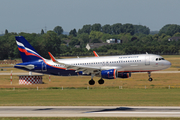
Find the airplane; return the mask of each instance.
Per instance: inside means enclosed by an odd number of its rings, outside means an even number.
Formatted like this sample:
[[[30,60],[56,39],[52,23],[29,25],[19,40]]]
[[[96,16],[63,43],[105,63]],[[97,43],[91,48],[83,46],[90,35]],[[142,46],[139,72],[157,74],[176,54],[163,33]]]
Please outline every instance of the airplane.
[[[99,56],[95,51],[95,56],[93,57],[80,58],[60,59],[56,59],[49,51],[48,53],[51,59],[51,60],[46,59],[39,55],[37,51],[33,48],[23,36],[16,36],[16,42],[23,62],[15,65],[14,67],[19,69],[40,73],[52,75],[65,76],[75,76],[82,75],[91,76],[91,80],[89,80],[89,85],[93,85],[96,83],[93,79],[94,76],[100,77],[99,81],[97,82],[100,84],[104,84],[104,79],[128,78],[131,77],[131,73],[138,72],[147,72],[149,76],[149,81],[154,81],[151,77],[151,72],[166,69],[170,67],[171,63],[160,56],[159,55],[151,54],[146,53],[146,54],[123,55],[111,56]]]

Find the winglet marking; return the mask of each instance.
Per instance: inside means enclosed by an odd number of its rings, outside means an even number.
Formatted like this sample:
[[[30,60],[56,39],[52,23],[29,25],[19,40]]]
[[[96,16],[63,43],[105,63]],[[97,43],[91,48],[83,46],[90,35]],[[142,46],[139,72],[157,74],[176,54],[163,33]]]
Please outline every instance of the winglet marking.
[[[95,57],[99,57],[99,56],[94,50],[93,52],[95,56]]]
[[[51,58],[53,62],[56,62],[56,60],[53,55],[49,52],[48,53]]]

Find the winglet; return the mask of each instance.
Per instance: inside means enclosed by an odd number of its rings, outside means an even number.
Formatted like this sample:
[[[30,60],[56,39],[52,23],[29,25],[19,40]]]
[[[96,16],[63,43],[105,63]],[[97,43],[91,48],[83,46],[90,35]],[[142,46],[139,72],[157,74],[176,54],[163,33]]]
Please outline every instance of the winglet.
[[[93,52],[95,56],[95,57],[99,57],[99,56],[94,50]]]
[[[55,62],[57,61],[53,55],[49,52],[48,53],[54,63]]]

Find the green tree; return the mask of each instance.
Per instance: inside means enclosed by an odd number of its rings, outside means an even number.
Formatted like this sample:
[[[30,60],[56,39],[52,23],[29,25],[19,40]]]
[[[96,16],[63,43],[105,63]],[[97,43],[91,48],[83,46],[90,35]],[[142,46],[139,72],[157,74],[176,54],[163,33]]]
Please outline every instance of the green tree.
[[[150,29],[148,27],[140,25],[134,25],[135,33],[135,34],[138,33],[139,34],[140,33],[148,35],[150,33]]]
[[[92,29],[90,30],[95,31],[101,31],[102,27],[101,29],[101,24],[97,23],[96,23],[92,25]]]
[[[171,27],[171,24],[166,24],[168,25],[163,26],[160,30],[158,34],[159,34],[160,37],[163,33],[167,34],[166,33],[168,29],[170,25]]]
[[[80,34],[77,36],[79,40],[84,42],[84,44],[88,43],[89,41],[89,35],[87,33],[84,33]]]
[[[173,37],[180,37],[180,32],[178,32],[174,34]]]
[[[75,28],[69,32],[69,35],[71,35],[75,37],[77,36],[77,33]]]
[[[86,33],[90,34],[92,27],[91,25],[84,25],[82,29],[81,28],[82,32],[82,33]]]
[[[6,36],[8,34],[8,30],[6,28],[5,33]]]
[[[74,47],[76,45],[80,45],[80,41],[75,37],[73,37],[69,43],[70,47]]]
[[[102,32],[105,33],[112,34],[112,30],[110,25],[108,24],[104,25],[102,28]]]
[[[54,56],[58,56],[61,52],[60,50],[61,40],[59,36],[57,36],[57,34],[53,31],[47,31],[47,33],[42,36],[39,40],[39,44],[41,47],[40,46],[40,51],[42,51],[42,56],[47,57],[49,57],[48,52],[51,52]]]
[[[91,31],[90,35],[89,36],[90,39],[95,40],[93,39],[100,40],[101,36],[102,38],[103,33],[99,31]]]
[[[134,26],[132,24],[126,23],[128,24],[123,24],[122,29],[123,27],[123,33],[131,33],[129,34],[134,35],[135,31]]]
[[[59,35],[63,33],[63,30],[61,26],[57,26],[52,30],[56,33],[58,34],[56,35]]]
[[[180,25],[172,24],[174,25],[170,25],[167,29],[166,34],[172,36],[176,33],[179,32],[180,32]]]
[[[120,23],[115,23],[117,24],[113,24],[111,27],[112,31],[112,34],[119,34],[123,32],[122,24]]]
[[[44,30],[42,28],[41,33],[42,36],[44,34]]]
[[[106,40],[113,38],[115,38],[111,36],[113,35],[107,34],[103,34],[101,38],[99,38],[105,42],[106,42]]]

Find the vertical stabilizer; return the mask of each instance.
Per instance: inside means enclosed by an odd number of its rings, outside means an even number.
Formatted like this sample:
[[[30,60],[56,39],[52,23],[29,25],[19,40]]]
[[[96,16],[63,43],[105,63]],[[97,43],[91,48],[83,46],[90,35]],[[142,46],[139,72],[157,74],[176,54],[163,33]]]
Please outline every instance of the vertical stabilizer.
[[[29,62],[39,60],[43,60],[44,58],[39,55],[37,51],[33,48],[23,36],[16,36],[15,39],[16,37],[16,41],[21,57],[23,62]]]

